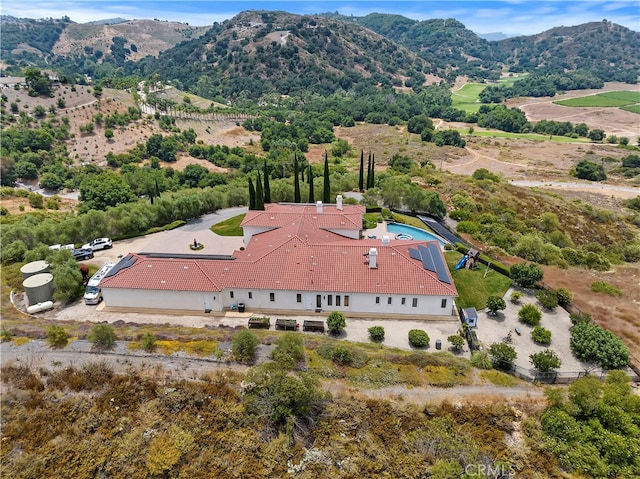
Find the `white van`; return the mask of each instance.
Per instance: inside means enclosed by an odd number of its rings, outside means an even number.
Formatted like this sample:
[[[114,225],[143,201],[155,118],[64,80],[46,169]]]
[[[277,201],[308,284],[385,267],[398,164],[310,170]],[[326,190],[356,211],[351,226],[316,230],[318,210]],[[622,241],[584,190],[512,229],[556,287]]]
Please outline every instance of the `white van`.
[[[83,297],[86,305],[94,305],[99,304],[102,300],[102,294],[99,285],[101,281],[114,266],[114,263],[105,263],[89,280]]]

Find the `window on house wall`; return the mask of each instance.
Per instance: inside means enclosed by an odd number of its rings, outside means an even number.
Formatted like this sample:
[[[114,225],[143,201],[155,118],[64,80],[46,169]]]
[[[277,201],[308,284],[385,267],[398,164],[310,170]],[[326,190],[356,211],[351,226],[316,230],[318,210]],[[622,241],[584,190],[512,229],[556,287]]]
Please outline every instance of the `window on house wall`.
[[[349,297],[350,296],[346,295],[344,297],[344,306],[347,307],[349,306]]]
[[[230,298],[233,299],[234,297],[234,292],[232,291],[230,291]]]
[[[418,299],[419,298],[413,298],[412,301],[412,307],[417,307]]]
[[[327,304],[330,306],[334,305],[333,304],[333,297],[332,295],[328,295],[327,298]]]
[[[341,306],[341,297],[338,295],[336,295],[336,306]]]
[[[446,298],[441,300],[441,308],[446,308],[447,306],[447,300]]]
[[[302,296],[299,292],[296,296],[296,299],[297,303],[301,303],[302,301]]]
[[[251,299],[252,299],[252,292],[249,292],[248,294],[248,298]]]
[[[380,297],[377,296],[375,299],[375,303],[378,304],[380,303]]]
[[[270,295],[270,301],[273,302],[275,301],[275,293],[271,292]]]
[[[390,305],[392,304],[392,297],[388,297],[387,304]]]
[[[406,298],[403,297],[401,300],[401,304],[404,305],[405,305],[406,301]]]

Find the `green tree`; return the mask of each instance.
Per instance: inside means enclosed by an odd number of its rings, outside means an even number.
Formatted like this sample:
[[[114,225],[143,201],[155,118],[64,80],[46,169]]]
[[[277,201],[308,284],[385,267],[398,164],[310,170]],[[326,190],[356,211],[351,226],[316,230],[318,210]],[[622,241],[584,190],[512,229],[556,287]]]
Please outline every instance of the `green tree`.
[[[257,347],[259,342],[256,336],[250,331],[244,330],[236,333],[233,338],[232,345],[233,356],[239,361],[244,362],[251,362],[254,360]]]
[[[326,321],[329,332],[333,334],[338,334],[344,329],[346,325],[346,321],[345,317],[343,313],[336,311],[332,311],[328,316]]]
[[[312,204],[315,203],[314,184],[314,178],[311,163],[309,163],[308,168],[308,181],[309,191],[308,202]]]
[[[590,130],[587,136],[590,140],[594,142],[598,142],[603,141],[606,135],[605,134],[604,130],[600,129],[592,129],[594,130]]]
[[[33,114],[36,118],[41,119],[45,117],[46,113],[44,106],[40,105],[36,105],[33,110]]]
[[[541,320],[542,314],[540,310],[536,306],[532,304],[525,304],[519,309],[518,314],[519,320],[531,326],[535,326],[539,324]]]
[[[259,170],[257,174],[256,189],[256,201],[255,210],[265,210],[264,201],[264,196],[261,176]]]
[[[63,348],[68,344],[68,340],[69,336],[63,327],[54,324],[50,326],[47,330],[46,336],[46,340],[49,345],[54,348]]]
[[[571,329],[570,347],[577,358],[582,361],[595,363],[607,370],[622,368],[628,364],[629,360],[629,352],[625,344],[611,332],[602,328],[594,323],[587,321],[578,321]]]
[[[298,161],[297,154],[294,153],[293,161],[294,179],[294,203],[301,203],[301,199],[299,177]]]
[[[263,192],[264,196],[264,203],[268,204],[271,203],[270,177],[266,159],[265,157],[263,168],[264,184]]]
[[[517,357],[517,353],[513,347],[505,343],[498,342],[496,343],[492,343],[489,348],[489,353],[492,357],[497,366],[502,369],[511,369],[515,360]]]
[[[111,349],[116,341],[115,332],[114,328],[110,325],[106,324],[98,324],[91,329],[87,337],[89,341],[93,344],[93,346],[99,349]]]
[[[603,181],[607,179],[606,173],[602,164],[597,164],[587,160],[581,160],[575,167],[575,168],[572,174],[578,178],[593,181]]]
[[[249,210],[256,210],[256,191],[255,191],[252,179],[249,177],[248,181],[249,193]]]
[[[554,351],[548,349],[535,353],[530,354],[530,361],[533,366],[541,372],[547,372],[553,369],[558,369],[561,365],[561,360]]]
[[[455,334],[457,335],[452,335],[447,338],[448,342],[451,343],[451,344],[456,351],[460,351],[463,349],[465,342],[464,338],[462,336]]]
[[[429,345],[430,339],[427,333],[423,330],[415,329],[409,330],[408,337],[409,343],[412,347],[419,348],[427,347]]]
[[[80,208],[83,213],[92,209],[105,211],[107,207],[130,202],[135,201],[136,197],[128,184],[123,177],[110,172],[105,172],[99,175],[91,175],[84,178],[80,184],[80,199],[83,203]]]
[[[368,329],[368,333],[371,340],[375,342],[380,342],[384,341],[385,336],[385,332],[384,327],[380,326],[373,326],[369,328]]]
[[[151,353],[155,351],[157,347],[157,340],[154,334],[150,332],[146,332],[141,338],[141,346],[144,351]]]
[[[82,290],[82,275],[74,259],[68,258],[68,260],[58,264],[54,264],[52,267],[53,282],[54,292],[53,297],[55,301],[66,302],[74,299],[78,297]]]
[[[530,288],[543,279],[543,271],[536,263],[520,263],[512,266],[510,269],[510,277],[514,282],[524,288]]]
[[[109,140],[113,139],[114,135],[114,133],[112,129],[107,128],[106,130],[105,128],[104,134],[105,138]]]
[[[364,150],[361,150],[360,162],[359,171],[359,181],[358,183],[359,191],[362,192],[364,191]]]
[[[571,292],[565,288],[559,288],[555,291],[559,306],[565,307],[572,303],[573,296]]]
[[[502,311],[502,310],[506,309],[506,303],[502,297],[492,295],[487,298],[486,302],[486,306],[492,315],[497,315],[498,311]]]
[[[323,188],[323,203],[329,204],[331,200],[331,187],[330,183],[329,170],[328,155],[325,149],[324,165]]]
[[[531,335],[533,341],[543,344],[548,344],[551,342],[552,332],[538,325],[533,328]]]
[[[43,196],[37,193],[33,192],[31,193],[30,193],[28,197],[28,201],[31,207],[38,209],[42,209],[44,206],[44,200]]]
[[[39,184],[42,188],[54,191],[60,190],[64,185],[64,180],[57,175],[50,172],[45,172],[40,178]]]

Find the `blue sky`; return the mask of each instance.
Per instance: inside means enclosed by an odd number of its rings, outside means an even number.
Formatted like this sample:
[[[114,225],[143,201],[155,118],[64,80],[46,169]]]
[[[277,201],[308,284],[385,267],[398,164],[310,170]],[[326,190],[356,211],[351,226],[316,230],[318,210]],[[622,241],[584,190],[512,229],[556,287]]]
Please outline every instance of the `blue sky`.
[[[228,19],[244,10],[280,10],[301,14],[310,14],[336,11],[345,15],[363,16],[371,12],[400,14],[418,20],[437,18],[455,18],[476,33],[502,32],[506,34],[521,34],[528,35],[542,32],[556,26],[568,26],[606,19],[625,26],[636,31],[640,31],[640,0],[613,0],[609,1],[593,0],[571,1],[544,0],[530,1],[519,0],[491,1],[472,0],[468,1],[368,1],[362,0],[296,1],[292,0],[278,1],[258,0],[248,1],[184,0],[27,0],[1,0],[0,13],[20,17],[37,18],[70,16],[71,20],[79,23],[117,17],[129,19],[154,19],[185,22],[195,26],[208,25]]]

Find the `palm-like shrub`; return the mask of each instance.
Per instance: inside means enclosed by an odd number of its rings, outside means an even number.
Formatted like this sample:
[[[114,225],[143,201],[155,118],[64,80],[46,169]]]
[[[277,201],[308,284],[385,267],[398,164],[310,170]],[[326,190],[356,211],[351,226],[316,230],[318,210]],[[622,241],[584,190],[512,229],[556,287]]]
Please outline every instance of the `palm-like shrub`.
[[[521,321],[531,326],[535,326],[539,324],[542,316],[541,311],[534,305],[530,304],[526,304],[522,306],[518,313],[518,316]]]

